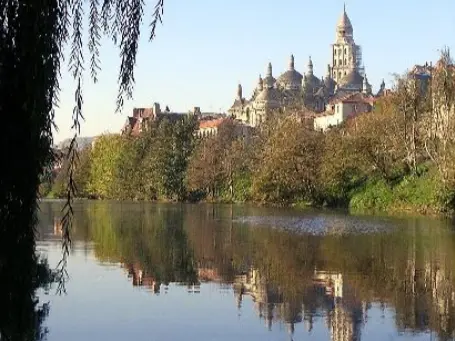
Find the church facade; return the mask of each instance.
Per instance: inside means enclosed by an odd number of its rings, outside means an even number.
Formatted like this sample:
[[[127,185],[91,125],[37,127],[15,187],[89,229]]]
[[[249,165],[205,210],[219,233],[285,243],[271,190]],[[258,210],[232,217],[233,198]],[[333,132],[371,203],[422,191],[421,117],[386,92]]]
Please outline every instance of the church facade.
[[[277,110],[283,111],[289,108],[300,110],[308,110],[320,117],[331,115],[336,101],[348,98],[352,98],[354,94],[361,94],[353,97],[359,98],[363,103],[371,103],[371,98],[374,98],[371,85],[368,81],[363,65],[361,49],[354,41],[353,27],[344,7],[343,12],[336,26],[336,40],[331,46],[331,60],[327,67],[325,77],[319,78],[314,75],[311,57],[309,58],[306,72],[302,74],[295,67],[294,55],[290,55],[288,69],[278,77],[274,77],[271,63],[269,63],[265,77],[259,76],[257,84],[250,99],[243,98],[242,84],[238,84],[237,95],[232,106],[228,111],[230,115],[250,126],[256,126],[265,120],[270,112]],[[384,91],[385,85],[383,81],[378,94]]]

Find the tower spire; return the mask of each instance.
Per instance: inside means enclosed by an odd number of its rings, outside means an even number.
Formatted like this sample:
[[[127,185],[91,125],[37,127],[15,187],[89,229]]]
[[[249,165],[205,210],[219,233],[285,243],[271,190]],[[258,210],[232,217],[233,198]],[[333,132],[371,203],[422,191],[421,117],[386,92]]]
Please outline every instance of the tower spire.
[[[343,11],[345,15],[346,13],[346,4],[344,1],[343,6]]]
[[[267,77],[272,77],[272,65],[270,61],[268,64],[267,73]]]
[[[313,64],[311,56],[309,56],[308,69],[308,74],[313,74]]]
[[[237,98],[240,100],[242,100],[242,85],[239,83],[241,82],[239,82],[237,90]]]
[[[295,55],[291,54],[289,64],[289,68],[290,70],[294,70],[295,66],[294,61],[294,56]]]

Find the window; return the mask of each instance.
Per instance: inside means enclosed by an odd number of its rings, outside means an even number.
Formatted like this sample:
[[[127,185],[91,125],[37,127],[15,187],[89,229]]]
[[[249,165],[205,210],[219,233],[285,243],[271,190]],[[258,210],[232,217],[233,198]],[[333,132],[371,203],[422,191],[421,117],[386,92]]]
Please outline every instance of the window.
[[[336,66],[336,58],[334,61],[334,66]]]
[[[347,65],[347,59],[345,57],[344,61],[344,65]]]
[[[346,48],[344,48],[344,54],[348,53],[347,52]]]
[[[342,59],[339,59],[339,65],[342,65]]]
[[[336,57],[337,53],[337,50],[335,48],[334,50],[334,54]]]

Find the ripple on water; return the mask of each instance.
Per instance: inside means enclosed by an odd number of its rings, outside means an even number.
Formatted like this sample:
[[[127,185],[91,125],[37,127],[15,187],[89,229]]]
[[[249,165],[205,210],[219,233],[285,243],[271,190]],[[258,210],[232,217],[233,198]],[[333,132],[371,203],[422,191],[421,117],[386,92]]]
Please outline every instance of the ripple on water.
[[[393,226],[390,222],[378,219],[368,219],[351,216],[313,216],[309,217],[271,216],[246,216],[244,217],[239,217],[233,221],[238,223],[247,224],[251,226],[261,226],[275,228],[285,230],[290,232],[315,235],[352,234],[357,234],[380,233],[390,232]]]

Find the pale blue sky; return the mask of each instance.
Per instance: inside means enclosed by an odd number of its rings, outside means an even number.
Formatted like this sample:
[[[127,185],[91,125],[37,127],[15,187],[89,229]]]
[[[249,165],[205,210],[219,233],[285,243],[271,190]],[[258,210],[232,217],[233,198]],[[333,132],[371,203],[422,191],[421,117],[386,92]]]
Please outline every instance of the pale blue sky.
[[[195,106],[200,106],[202,111],[226,111],[235,97],[238,81],[242,84],[245,97],[249,97],[257,82],[259,74],[265,75],[267,63],[272,62],[275,77],[286,70],[290,54],[294,54],[296,69],[305,73],[309,55],[313,59],[315,74],[319,77],[324,76],[330,59],[330,44],[334,41],[336,23],[343,9],[343,0],[165,0],[163,24],[158,27],[156,40],[148,44],[148,31],[145,25],[139,48],[134,99],[126,104],[123,114],[114,113],[119,65],[119,52],[109,40],[104,41],[101,51],[102,67],[98,83],[93,85],[87,74],[84,83],[84,113],[86,119],[81,128],[81,136],[91,136],[106,132],[118,132],[122,126],[133,107],[147,107],[158,101],[163,108],[167,105],[174,111],[185,112]],[[384,0],[380,1],[364,0],[348,0],[345,6],[354,28],[354,39],[362,48],[364,62],[369,81],[376,90],[383,77],[388,85],[394,72],[401,73],[415,64],[438,60],[438,50],[445,46],[455,47],[455,0]],[[61,102],[55,118],[60,131],[55,134],[56,143],[70,136],[71,117],[74,100],[74,85],[66,67],[63,71]],[[145,0],[150,13],[156,0]]]

